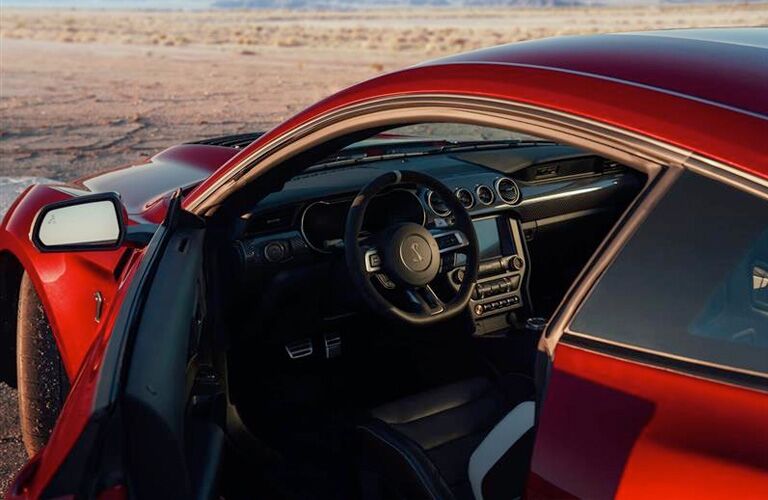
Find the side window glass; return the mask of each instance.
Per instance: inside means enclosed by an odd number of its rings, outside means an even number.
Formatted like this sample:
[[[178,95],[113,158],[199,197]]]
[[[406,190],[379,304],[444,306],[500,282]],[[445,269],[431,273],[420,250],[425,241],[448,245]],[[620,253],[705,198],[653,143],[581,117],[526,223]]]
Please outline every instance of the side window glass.
[[[570,324],[572,332],[690,361],[712,364],[768,377],[768,202],[756,196],[687,171],[657,205],[603,275]]]
[[[766,349],[765,354],[768,358],[768,275],[765,263],[768,259],[768,231],[765,231],[748,250],[744,257],[716,288],[710,299],[701,312],[691,323],[689,330],[691,334],[727,342],[744,344]]]
[[[768,262],[757,260],[752,269],[752,300],[755,308],[768,314]]]

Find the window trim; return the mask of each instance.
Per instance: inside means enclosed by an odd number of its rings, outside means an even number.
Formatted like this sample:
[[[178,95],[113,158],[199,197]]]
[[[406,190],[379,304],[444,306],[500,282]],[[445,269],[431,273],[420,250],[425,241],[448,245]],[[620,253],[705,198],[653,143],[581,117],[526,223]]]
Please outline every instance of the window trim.
[[[221,177],[187,205],[185,209],[203,217],[210,215],[233,194],[293,157],[328,141],[360,131],[385,126],[397,126],[421,122],[453,122],[492,127],[533,135],[582,148],[623,163],[648,174],[650,179],[666,166],[680,167],[693,154],[690,150],[673,145],[624,129],[588,118],[515,101],[462,95],[425,93],[400,96],[379,97],[359,103],[355,103],[318,115],[261,145],[242,158]]]
[[[706,380],[721,382],[743,388],[749,388],[768,394],[768,377],[761,373],[748,370],[741,370],[728,366],[670,354],[608,340],[576,332],[566,331],[560,340],[563,345],[596,353],[612,358],[622,360],[629,360],[641,365],[687,375]]]
[[[768,201],[768,181],[720,165],[716,162],[699,157],[690,157],[683,164],[683,168],[670,168],[657,177],[635,201],[636,205],[631,206],[597,251],[574,283],[556,312],[539,345],[540,350],[544,350],[554,359],[555,348],[560,341],[567,345],[608,356],[678,373],[764,392],[768,392],[768,374],[751,370],[715,363],[615,341],[576,331],[571,328],[573,321],[585,302],[589,299],[603,275],[658,203],[663,199],[685,170],[712,179]]]
[[[359,131],[384,125],[393,126],[416,122],[457,122],[499,128],[529,134],[580,147],[623,163],[648,174],[648,181],[642,191],[629,206],[574,282],[556,311],[539,344],[539,349],[553,359],[556,346],[581,305],[604,272],[657,203],[686,169],[714,179],[768,200],[768,181],[692,151],[631,131],[581,116],[511,100],[449,94],[424,93],[401,96],[379,97],[334,109],[316,116],[263,144],[238,161],[227,173],[210,186],[185,208],[202,217],[210,216],[233,194],[296,155],[333,139]]]

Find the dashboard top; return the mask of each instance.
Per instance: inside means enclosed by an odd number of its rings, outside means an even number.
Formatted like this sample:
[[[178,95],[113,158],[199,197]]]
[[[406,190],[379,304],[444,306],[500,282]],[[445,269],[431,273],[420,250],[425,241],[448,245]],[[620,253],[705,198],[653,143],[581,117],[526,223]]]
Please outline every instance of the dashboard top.
[[[536,174],[524,173],[526,169],[545,163],[580,162],[584,174],[594,174],[594,164],[599,158],[572,147],[552,144],[513,148],[503,148],[465,152],[455,152],[361,162],[332,168],[306,171],[287,182],[281,191],[270,194],[256,206],[255,212],[294,203],[315,201],[322,198],[331,198],[355,193],[368,182],[385,172],[395,170],[413,170],[423,172],[436,177],[453,190],[464,188],[470,190],[477,199],[475,191],[482,184],[495,190],[495,182],[502,177],[508,176],[519,182],[536,181]],[[552,178],[558,177],[556,171]],[[479,209],[483,203],[477,203]]]
[[[610,191],[619,187],[621,175],[628,169],[616,163],[572,147],[550,143],[514,147],[502,147],[469,151],[449,151],[444,153],[379,159],[371,158],[339,166],[311,168],[287,182],[282,189],[269,195],[242,217],[247,220],[245,232],[250,234],[267,231],[272,227],[286,230],[288,220],[294,225],[311,204],[343,202],[352,198],[364,185],[385,172],[395,170],[412,170],[426,173],[439,179],[456,194],[473,216],[481,216],[514,207],[523,221],[541,216],[541,211],[532,209],[537,202],[574,196],[571,201],[582,195],[594,195],[601,191]],[[411,189],[424,207],[427,220],[448,216],[440,200],[427,191]]]

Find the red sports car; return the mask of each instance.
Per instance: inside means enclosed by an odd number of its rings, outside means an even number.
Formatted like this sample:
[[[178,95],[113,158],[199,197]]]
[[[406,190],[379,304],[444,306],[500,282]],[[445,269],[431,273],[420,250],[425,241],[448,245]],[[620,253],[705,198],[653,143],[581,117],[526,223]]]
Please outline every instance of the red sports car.
[[[371,79],[320,102],[268,132],[222,137],[174,146],[145,162],[66,184],[33,186],[20,196],[0,226],[0,366],[3,378],[18,387],[24,441],[31,457],[7,493],[9,497],[407,499],[612,498],[768,498],[768,29],[715,29],[650,32],[538,40],[453,56]]]

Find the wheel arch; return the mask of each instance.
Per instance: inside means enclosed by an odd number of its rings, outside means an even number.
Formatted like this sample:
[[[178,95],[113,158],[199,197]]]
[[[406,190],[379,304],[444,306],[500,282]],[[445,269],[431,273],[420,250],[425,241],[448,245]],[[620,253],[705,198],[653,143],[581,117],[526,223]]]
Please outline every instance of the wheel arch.
[[[5,250],[0,250],[0,381],[16,388],[16,357],[17,323],[19,292],[24,271],[24,267],[20,261],[12,252]]]

